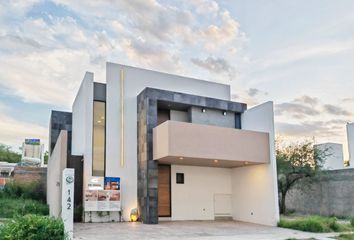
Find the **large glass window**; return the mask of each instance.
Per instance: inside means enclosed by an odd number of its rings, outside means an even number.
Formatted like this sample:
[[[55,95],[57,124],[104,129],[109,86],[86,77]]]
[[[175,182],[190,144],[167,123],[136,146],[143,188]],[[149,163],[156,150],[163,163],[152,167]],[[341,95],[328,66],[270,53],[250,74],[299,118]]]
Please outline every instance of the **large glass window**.
[[[105,124],[106,120],[105,111],[105,102],[94,101],[93,112],[93,148],[92,171],[92,175],[95,176],[104,176],[105,168],[105,128],[106,130]]]

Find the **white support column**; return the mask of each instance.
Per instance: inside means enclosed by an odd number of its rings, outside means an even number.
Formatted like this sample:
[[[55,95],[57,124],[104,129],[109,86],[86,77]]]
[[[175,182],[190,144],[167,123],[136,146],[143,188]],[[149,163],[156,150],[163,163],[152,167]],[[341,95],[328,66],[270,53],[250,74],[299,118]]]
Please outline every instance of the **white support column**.
[[[270,163],[268,164],[264,164],[234,168],[232,181],[233,195],[233,218],[236,220],[272,226],[276,226],[279,219],[278,194],[277,187],[277,172],[276,167],[275,144],[273,102],[267,102],[254,107],[244,112],[241,121],[242,129],[269,133]]]
[[[348,143],[349,157],[350,167],[353,168],[354,166],[354,122],[352,123],[347,123],[346,127],[347,129],[347,139]]]
[[[62,206],[61,217],[64,223],[64,227],[65,231],[68,235],[69,239],[73,239],[73,222],[74,214],[73,216],[74,202],[74,169],[70,168],[66,168],[63,170],[62,179]]]

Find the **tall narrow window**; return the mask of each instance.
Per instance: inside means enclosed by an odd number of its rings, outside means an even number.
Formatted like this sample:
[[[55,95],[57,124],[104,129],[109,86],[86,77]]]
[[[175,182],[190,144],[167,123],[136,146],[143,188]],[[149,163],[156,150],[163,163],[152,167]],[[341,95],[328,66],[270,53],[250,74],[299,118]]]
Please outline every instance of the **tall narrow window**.
[[[106,121],[105,110],[105,102],[94,101],[93,110],[93,148],[92,171],[92,175],[95,176],[104,176],[105,168],[105,129],[106,129],[105,125]]]

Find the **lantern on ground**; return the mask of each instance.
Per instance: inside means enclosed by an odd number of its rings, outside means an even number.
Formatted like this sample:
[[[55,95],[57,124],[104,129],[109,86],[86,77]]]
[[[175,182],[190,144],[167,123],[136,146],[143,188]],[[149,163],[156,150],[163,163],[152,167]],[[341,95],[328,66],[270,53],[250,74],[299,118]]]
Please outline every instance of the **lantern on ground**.
[[[138,209],[136,208],[135,208],[131,210],[130,216],[130,220],[131,222],[135,222],[137,221],[139,217],[138,213]]]

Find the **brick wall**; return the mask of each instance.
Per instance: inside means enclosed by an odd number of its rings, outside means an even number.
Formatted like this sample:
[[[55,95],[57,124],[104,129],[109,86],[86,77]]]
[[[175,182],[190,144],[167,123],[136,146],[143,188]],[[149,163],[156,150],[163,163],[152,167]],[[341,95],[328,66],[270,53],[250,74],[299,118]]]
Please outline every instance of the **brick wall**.
[[[295,210],[297,212],[307,214],[313,214],[331,216],[331,215],[338,216],[350,216],[354,215],[354,168],[347,169],[327,171],[325,175],[320,180],[309,187],[302,190],[296,189],[289,192],[286,200],[287,208]]]
[[[19,166],[15,168],[13,180],[17,183],[21,183],[25,184],[33,182],[34,183],[40,183],[40,185],[43,189],[44,192],[46,192],[46,176],[47,168],[43,168],[25,167],[19,167]]]

